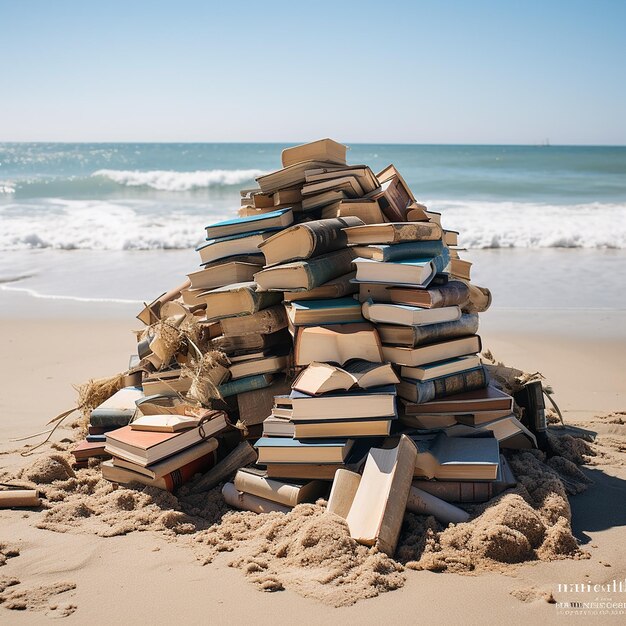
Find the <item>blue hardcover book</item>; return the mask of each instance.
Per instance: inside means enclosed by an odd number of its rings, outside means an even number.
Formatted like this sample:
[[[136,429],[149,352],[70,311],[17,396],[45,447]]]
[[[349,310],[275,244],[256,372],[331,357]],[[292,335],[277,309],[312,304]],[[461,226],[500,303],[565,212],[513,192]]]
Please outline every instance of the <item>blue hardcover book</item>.
[[[272,374],[259,374],[252,376],[246,377],[239,379],[230,381],[218,386],[218,390],[223,398],[258,389],[261,389],[269,386],[272,381]]]
[[[207,240],[221,238],[241,234],[284,228],[293,223],[293,214],[290,208],[283,209],[242,218],[236,218],[219,222],[206,226]]]
[[[360,303],[352,297],[306,300],[297,300],[285,304],[288,316],[292,324],[297,326],[304,325],[321,325],[364,322]]]
[[[359,257],[366,258],[382,262],[389,262],[422,257],[436,257],[449,252],[440,239],[433,241],[412,241],[395,244],[373,244],[365,246],[355,246],[354,250]]]
[[[354,443],[352,439],[317,439],[299,440],[286,437],[265,437],[257,440],[255,447],[258,452],[258,463],[262,464],[271,463],[317,463],[321,464],[338,463],[343,463],[348,455]]]
[[[196,251],[200,253],[201,261],[204,264],[230,256],[259,253],[258,245],[268,238],[276,231],[281,229],[281,227],[277,227],[271,229],[254,231],[245,233],[241,233],[210,240],[196,248]]]

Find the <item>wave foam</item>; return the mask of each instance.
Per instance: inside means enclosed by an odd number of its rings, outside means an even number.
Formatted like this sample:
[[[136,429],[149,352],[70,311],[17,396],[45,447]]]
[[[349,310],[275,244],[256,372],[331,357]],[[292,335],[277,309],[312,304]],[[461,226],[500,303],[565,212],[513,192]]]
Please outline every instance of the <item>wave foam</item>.
[[[265,172],[255,169],[247,169],[225,170],[220,169],[185,172],[166,170],[154,170],[150,171],[101,169],[93,173],[92,176],[106,178],[120,185],[132,187],[148,187],[160,191],[186,191],[217,186],[227,186],[236,185],[253,180]]]

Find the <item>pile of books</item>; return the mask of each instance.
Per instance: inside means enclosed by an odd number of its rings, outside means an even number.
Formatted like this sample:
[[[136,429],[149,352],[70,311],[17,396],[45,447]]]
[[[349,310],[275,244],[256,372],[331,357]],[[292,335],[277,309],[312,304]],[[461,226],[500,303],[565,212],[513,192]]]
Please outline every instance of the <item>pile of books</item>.
[[[258,188],[242,190],[238,218],[206,226],[206,242],[198,248],[201,268],[189,274],[185,282],[146,306],[138,317],[146,325],[130,375],[139,373],[138,388],[122,428],[107,433],[103,452],[114,457],[102,466],[109,479],[128,483],[121,470],[144,474],[182,453],[167,444],[151,459],[137,452],[138,437],[148,437],[128,417],[141,415],[141,404],[149,404],[153,416],[171,412],[174,404],[199,407],[187,366],[201,353],[221,353],[207,375],[205,393],[223,403],[228,417],[215,433],[236,432],[236,437],[252,440],[259,455],[255,467],[241,469],[224,490],[225,498],[236,506],[259,511],[276,510],[326,495],[338,470],[361,471],[371,449],[388,446],[406,434],[417,448],[413,485],[450,502],[483,501],[515,482],[500,449],[537,446],[534,435],[513,416],[513,399],[492,384],[480,357],[479,316],[492,303],[489,290],[470,283],[470,263],[459,258],[458,232],[443,229],[441,215],[419,203],[393,164],[376,174],[366,165],[347,165],[347,146],[326,139],[282,151],[282,169],[257,178]],[[202,330],[198,345],[183,341],[174,356],[168,353],[158,327],[163,319],[176,328],[192,322]],[[189,451],[210,441],[204,436],[181,449]],[[226,455],[233,442],[217,445]],[[167,433],[173,442],[184,435]]]

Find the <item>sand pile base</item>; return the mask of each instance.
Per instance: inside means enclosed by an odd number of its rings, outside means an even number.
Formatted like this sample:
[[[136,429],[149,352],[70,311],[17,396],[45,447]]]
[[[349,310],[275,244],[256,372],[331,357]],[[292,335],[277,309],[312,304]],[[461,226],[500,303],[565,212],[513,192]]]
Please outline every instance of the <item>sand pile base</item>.
[[[541,451],[509,453],[509,460],[519,485],[485,504],[465,507],[472,515],[470,522],[442,527],[434,518],[407,513],[395,559],[352,541],[344,519],[326,513],[324,503],[299,505],[287,514],[273,513],[263,515],[229,510],[222,498],[219,487],[206,494],[191,495],[184,486],[176,496],[151,487],[119,488],[102,479],[98,463],[74,472],[69,464],[70,454],[62,451],[38,458],[13,479],[38,487],[44,494],[43,511],[35,518],[37,527],[58,532],[82,532],[107,537],[138,531],[156,531],[174,540],[192,544],[200,562],[209,563],[222,553],[230,553],[229,564],[244,571],[247,578],[264,591],[277,591],[286,588],[335,606],[343,606],[401,587],[405,580],[404,568],[465,573],[503,569],[528,560],[580,559],[589,557],[579,547],[571,531],[571,512],[567,496],[584,490],[589,482],[578,466],[595,453],[591,444],[579,438],[552,435],[553,447],[558,454],[547,459]]]

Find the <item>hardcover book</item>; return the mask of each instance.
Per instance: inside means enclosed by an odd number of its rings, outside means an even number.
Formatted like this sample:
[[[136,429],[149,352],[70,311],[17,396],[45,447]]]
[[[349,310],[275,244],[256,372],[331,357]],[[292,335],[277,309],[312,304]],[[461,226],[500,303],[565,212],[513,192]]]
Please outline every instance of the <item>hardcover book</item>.
[[[294,301],[284,304],[290,322],[293,326],[308,325],[319,325],[345,323],[358,323],[364,321],[361,311],[361,304],[353,298],[336,298],[332,299]]]
[[[358,245],[381,244],[396,244],[407,242],[441,241],[442,230],[437,224],[430,222],[407,222],[403,221],[379,224],[349,226],[345,230],[347,238],[349,244]]]
[[[225,286],[205,293],[202,297],[207,306],[207,321],[218,320],[222,318],[246,316],[281,302],[280,294],[262,291],[254,281],[249,282],[238,283]]]
[[[353,445],[354,441],[350,439],[327,439],[302,441],[286,438],[262,438],[256,441],[255,447],[258,452],[258,464],[275,463],[294,463],[294,462],[323,464],[328,463],[343,463]]]
[[[400,397],[416,404],[422,404],[433,400],[483,388],[488,385],[488,375],[486,369],[482,366],[474,369],[449,375],[426,381],[421,381],[402,379],[397,388],[397,392]]]
[[[206,231],[207,239],[216,239],[233,235],[288,227],[293,221],[293,215],[291,209],[283,209],[248,217],[233,219],[215,223],[206,227]]]
[[[377,327],[382,343],[413,348],[430,344],[434,344],[453,339],[473,335],[478,331],[479,319],[477,314],[464,314],[456,321],[446,322],[421,326],[403,326],[379,324]]]
[[[471,354],[479,353],[482,348],[480,337],[477,334],[472,336],[452,339],[437,343],[421,346],[414,348],[400,347],[385,345],[382,348],[384,359],[393,363],[413,367],[433,363]]]

